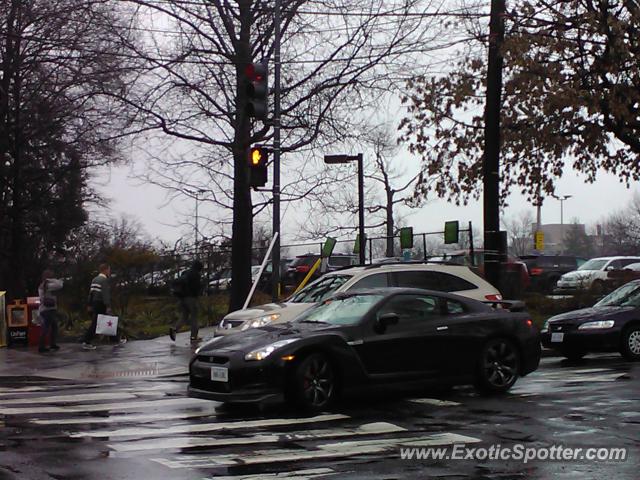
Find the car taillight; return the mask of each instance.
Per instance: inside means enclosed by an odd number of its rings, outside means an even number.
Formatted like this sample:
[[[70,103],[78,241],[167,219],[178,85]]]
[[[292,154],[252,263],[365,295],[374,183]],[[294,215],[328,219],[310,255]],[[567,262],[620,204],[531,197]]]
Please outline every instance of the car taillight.
[[[301,273],[306,273],[310,270],[310,266],[306,265],[298,265],[300,266],[296,266],[296,272]]]
[[[499,294],[488,294],[490,295],[485,295],[485,299],[489,301],[500,301],[502,300],[502,296]]]
[[[531,319],[527,319],[525,322],[525,323],[530,329],[533,325],[533,321]]]
[[[543,273],[543,269],[538,267],[531,268],[530,275],[535,276],[540,275]]]

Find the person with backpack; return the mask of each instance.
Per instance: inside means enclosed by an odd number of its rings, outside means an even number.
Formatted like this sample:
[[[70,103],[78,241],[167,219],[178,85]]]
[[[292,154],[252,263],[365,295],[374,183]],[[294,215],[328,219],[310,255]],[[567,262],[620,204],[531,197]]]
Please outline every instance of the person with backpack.
[[[191,328],[191,342],[194,343],[201,339],[198,336],[199,328],[197,315],[198,311],[198,297],[200,296],[202,288],[201,279],[201,274],[203,267],[201,260],[195,260],[190,268],[185,272],[174,282],[172,290],[174,295],[178,298],[178,307],[180,311],[180,317],[173,328],[172,326],[169,331],[170,338],[175,341],[177,333],[183,325],[189,324]]]
[[[57,296],[51,293],[63,288],[63,281],[59,279],[53,278],[53,272],[47,269],[42,273],[41,282],[38,288],[39,300],[39,305],[38,314],[41,320],[41,332],[38,352],[43,353],[52,350],[58,350],[60,347],[56,344],[58,328]],[[49,347],[45,347],[47,335],[50,333],[50,340]]]

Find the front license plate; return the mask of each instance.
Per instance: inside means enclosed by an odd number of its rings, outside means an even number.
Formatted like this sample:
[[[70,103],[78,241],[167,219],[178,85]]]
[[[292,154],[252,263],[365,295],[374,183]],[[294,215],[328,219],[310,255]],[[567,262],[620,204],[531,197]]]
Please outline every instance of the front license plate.
[[[562,332],[556,332],[551,334],[551,342],[558,343],[563,342],[564,333]]]
[[[224,367],[211,367],[211,380],[214,381],[224,382],[228,382],[228,368]]]

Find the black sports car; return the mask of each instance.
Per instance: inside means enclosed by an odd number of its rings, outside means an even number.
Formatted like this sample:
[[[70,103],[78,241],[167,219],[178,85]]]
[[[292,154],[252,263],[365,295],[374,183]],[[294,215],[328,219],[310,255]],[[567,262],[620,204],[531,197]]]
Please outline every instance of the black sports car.
[[[527,314],[494,309],[480,302],[452,294],[416,289],[394,288],[338,294],[307,311],[292,322],[265,326],[222,337],[216,337],[198,349],[190,364],[190,396],[234,403],[289,399],[308,409],[317,410],[327,407],[345,389],[390,384],[405,386],[432,383],[458,384],[474,382],[485,391],[506,392],[518,377],[534,371],[541,360],[539,333]]]
[[[619,352],[629,360],[640,360],[640,280],[627,283],[612,292],[590,308],[582,309],[554,316],[547,321],[542,331],[542,341],[544,346],[555,350],[571,360],[581,359],[587,352]]]

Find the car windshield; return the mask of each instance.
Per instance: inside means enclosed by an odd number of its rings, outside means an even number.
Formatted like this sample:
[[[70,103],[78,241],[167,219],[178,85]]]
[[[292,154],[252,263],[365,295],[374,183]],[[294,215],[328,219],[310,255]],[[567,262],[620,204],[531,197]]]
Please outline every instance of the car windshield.
[[[594,305],[596,306],[627,306],[640,307],[640,284],[636,283],[631,284],[627,284],[615,290]]]
[[[359,322],[360,320],[370,309],[374,305],[382,299],[384,295],[376,294],[361,294],[357,295],[351,295],[346,297],[329,299],[308,311],[295,321],[306,323],[313,322],[322,323],[326,323],[334,325],[353,325]]]
[[[332,295],[336,290],[350,279],[352,275],[326,275],[302,289],[291,297],[287,302],[298,303],[313,303],[322,301]]]
[[[600,270],[605,266],[608,261],[609,260],[603,259],[593,259],[586,262],[577,269],[580,270]]]

